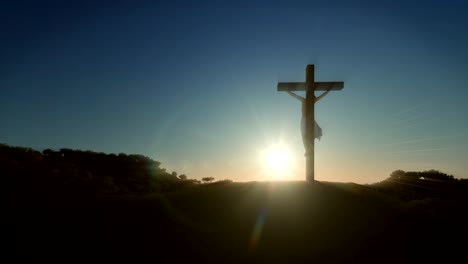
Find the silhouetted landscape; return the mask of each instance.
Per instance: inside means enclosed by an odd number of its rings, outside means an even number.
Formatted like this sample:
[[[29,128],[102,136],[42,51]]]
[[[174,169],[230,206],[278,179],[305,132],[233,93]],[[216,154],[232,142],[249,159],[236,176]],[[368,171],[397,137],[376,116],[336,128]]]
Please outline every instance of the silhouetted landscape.
[[[460,179],[436,170],[417,172],[394,171],[386,180],[371,184],[328,182],[235,182],[228,180],[215,181],[214,177],[206,177],[201,181],[163,169],[161,163],[141,155],[109,154],[67,149],[38,151],[29,148],[0,145],[0,173],[3,177],[7,206],[8,251],[18,256],[42,259],[88,257],[91,262],[95,256],[109,260],[125,256],[145,257],[149,260],[173,262],[184,260],[220,263],[271,262],[350,263],[390,263],[419,262],[442,258],[449,264],[464,254],[468,236],[468,179]]]

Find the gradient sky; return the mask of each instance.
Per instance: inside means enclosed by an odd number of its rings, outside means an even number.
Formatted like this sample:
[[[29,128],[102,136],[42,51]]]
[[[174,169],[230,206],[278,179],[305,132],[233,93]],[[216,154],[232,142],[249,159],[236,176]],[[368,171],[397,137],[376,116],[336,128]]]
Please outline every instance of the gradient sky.
[[[304,179],[304,157],[299,127],[301,111],[299,102],[275,88],[278,81],[304,81],[306,64],[315,64],[316,81],[345,81],[343,91],[332,92],[316,105],[316,119],[323,130],[323,137],[316,145],[316,180],[371,183],[385,179],[394,170],[420,170],[437,169],[460,178],[468,178],[468,6],[467,1],[327,1],[14,1],[1,1],[0,6],[0,143],[36,148],[69,148],[109,153],[143,154],[161,162],[167,170],[187,174],[189,178],[212,177],[237,181],[268,180],[260,160],[262,151],[280,143],[290,150],[293,165],[286,177],[290,179]]]

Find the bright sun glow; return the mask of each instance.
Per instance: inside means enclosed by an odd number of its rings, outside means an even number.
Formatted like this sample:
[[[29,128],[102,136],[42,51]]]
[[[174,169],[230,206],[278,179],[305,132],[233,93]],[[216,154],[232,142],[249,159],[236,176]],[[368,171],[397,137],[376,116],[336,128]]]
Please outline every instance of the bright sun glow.
[[[261,160],[263,171],[270,180],[284,180],[288,179],[291,171],[291,155],[289,151],[286,147],[281,145],[276,145],[278,146],[273,146],[263,151],[261,156]]]

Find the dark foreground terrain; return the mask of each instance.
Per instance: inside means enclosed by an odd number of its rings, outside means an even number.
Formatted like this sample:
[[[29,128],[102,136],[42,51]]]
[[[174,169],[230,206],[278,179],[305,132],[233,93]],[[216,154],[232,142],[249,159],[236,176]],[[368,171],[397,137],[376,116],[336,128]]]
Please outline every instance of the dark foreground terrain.
[[[139,259],[160,263],[198,262],[205,263],[421,263],[437,260],[442,263],[465,263],[465,252],[468,247],[468,179],[459,179],[435,170],[420,172],[395,171],[384,181],[369,185],[323,182],[265,182],[235,183],[228,181],[211,182],[213,178],[206,177],[203,182],[160,168],[160,163],[142,155],[109,154],[67,149],[38,151],[31,149],[0,144],[0,172],[3,190],[3,258],[17,260],[29,259],[28,263],[56,260],[63,264],[78,259],[87,263],[103,262],[114,263],[130,257],[126,262],[137,263]]]
[[[385,191],[385,186],[367,186],[350,183],[306,182],[244,183],[204,184],[166,194],[89,196],[64,195],[55,199],[17,199],[10,202],[10,212],[5,216],[10,222],[8,227],[10,251],[22,257],[31,257],[35,259],[54,259],[71,260],[78,258],[113,260],[128,255],[138,258],[144,257],[150,261],[165,261],[173,263],[179,260],[200,261],[215,263],[275,262],[284,263],[399,263],[428,261],[443,258],[445,263],[460,263],[454,260],[463,256],[467,243],[468,223],[464,213],[467,208],[464,197],[453,200],[448,196],[446,205],[439,197],[435,203],[425,198],[409,201]]]

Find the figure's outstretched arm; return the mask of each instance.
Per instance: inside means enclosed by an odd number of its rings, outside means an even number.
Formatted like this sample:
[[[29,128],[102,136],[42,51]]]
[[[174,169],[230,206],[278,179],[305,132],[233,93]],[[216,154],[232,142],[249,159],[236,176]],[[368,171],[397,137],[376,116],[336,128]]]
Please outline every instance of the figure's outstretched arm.
[[[328,94],[331,90],[333,86],[333,85],[334,84],[330,85],[329,89],[321,94],[321,95],[316,98],[315,102],[317,102]]]
[[[302,101],[300,102],[305,101],[305,98],[302,97],[297,95],[297,94],[294,93],[290,91],[287,91],[287,93],[298,100]]]

